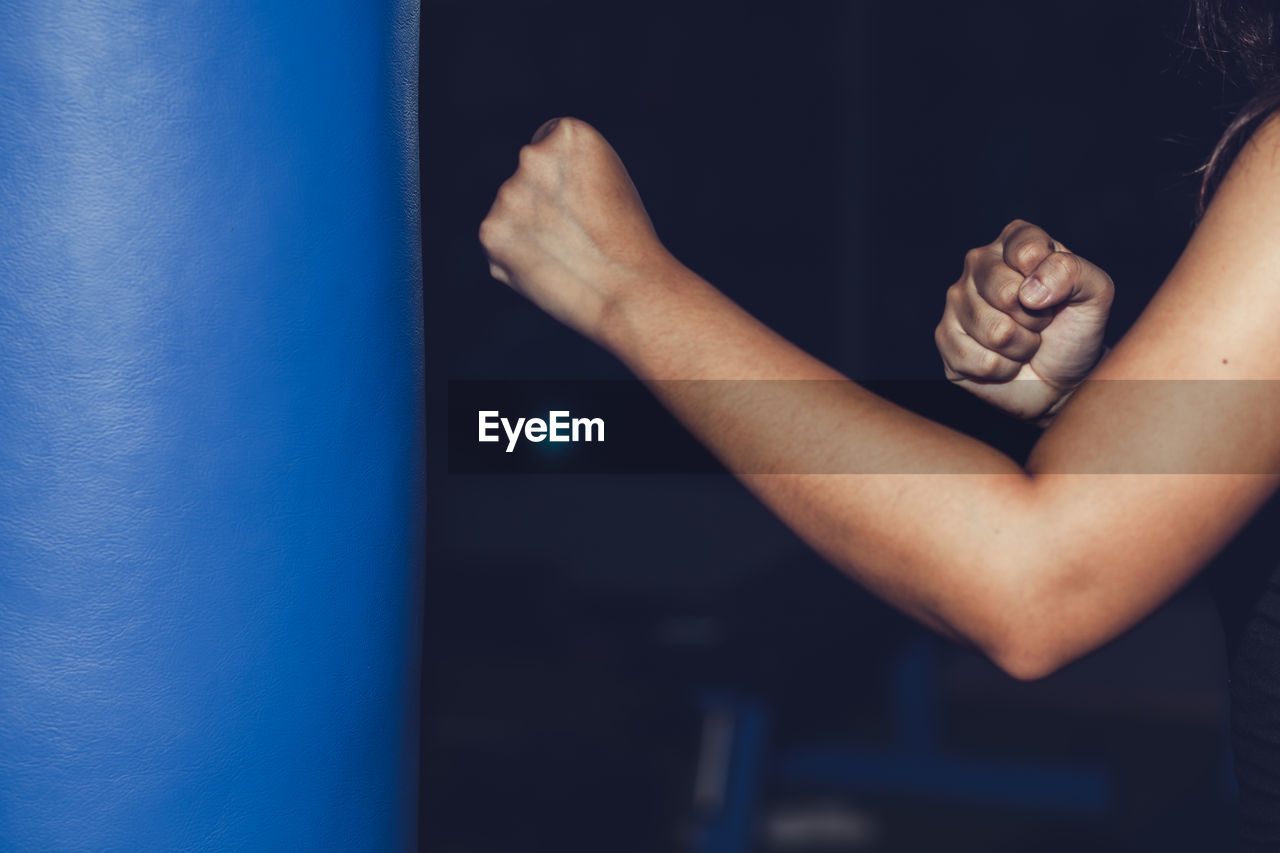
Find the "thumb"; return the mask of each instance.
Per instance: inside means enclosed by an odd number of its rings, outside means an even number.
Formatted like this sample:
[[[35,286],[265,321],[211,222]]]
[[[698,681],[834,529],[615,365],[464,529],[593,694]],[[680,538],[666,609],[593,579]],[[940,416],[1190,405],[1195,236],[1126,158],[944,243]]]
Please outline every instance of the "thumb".
[[[1100,268],[1077,255],[1066,251],[1055,251],[1046,256],[1027,277],[1020,286],[1018,294],[1021,305],[1030,310],[1044,309],[1066,304],[1079,304],[1100,300],[1109,303],[1114,287],[1110,277]]]

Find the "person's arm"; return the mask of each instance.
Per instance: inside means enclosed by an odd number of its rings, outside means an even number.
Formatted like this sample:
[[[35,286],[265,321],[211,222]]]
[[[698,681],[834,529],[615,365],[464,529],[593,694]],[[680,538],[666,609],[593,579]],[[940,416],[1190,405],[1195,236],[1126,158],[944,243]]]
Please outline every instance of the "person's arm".
[[[619,356],[750,489],[813,547],[868,588],[934,628],[972,642],[1014,677],[1039,677],[1121,633],[1169,597],[1224,544],[1275,489],[1280,447],[1280,396],[1274,383],[1091,382],[1079,389],[1038,443],[1025,469],[988,446],[882,400],[785,341],[670,256],[660,244],[621,163],[603,138],[585,123],[567,119],[538,131],[480,229],[493,274]],[[1094,379],[1280,379],[1280,239],[1280,126],[1267,126],[1241,156],[1174,271],[1139,321],[1098,369]],[[746,387],[803,387],[792,405],[756,409],[706,383],[689,379],[822,379],[821,383],[754,383]],[[1219,473],[1129,473],[1172,460]],[[1228,392],[1209,407],[1185,386]],[[812,470],[893,472],[867,475],[785,473]]]

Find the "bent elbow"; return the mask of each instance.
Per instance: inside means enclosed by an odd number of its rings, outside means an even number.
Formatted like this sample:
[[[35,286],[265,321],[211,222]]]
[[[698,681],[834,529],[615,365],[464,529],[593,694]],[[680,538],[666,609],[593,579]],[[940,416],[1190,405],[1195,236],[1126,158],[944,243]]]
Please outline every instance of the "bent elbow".
[[[1045,678],[1060,670],[1069,660],[1045,650],[1029,645],[1014,644],[1012,647],[988,654],[992,661],[1006,674],[1019,681],[1030,682]]]
[[[1063,548],[1054,554],[1040,553],[1031,558],[1023,551],[1004,552],[1002,561],[988,560],[995,582],[988,587],[989,594],[981,599],[982,606],[973,637],[990,660],[1007,675],[1019,681],[1036,681],[1049,677],[1094,647],[1095,626],[1080,616],[1095,609],[1083,605],[1092,597],[1095,584],[1091,566],[1075,558]]]
[[[1021,681],[1035,681],[1048,677],[1068,664],[1078,653],[1069,619],[1061,608],[1054,606],[1055,598],[1037,585],[1028,587],[1025,574],[1016,591],[1000,601],[999,614],[990,613],[981,648],[995,665],[1012,678]]]
[[[1079,626],[1064,624],[1062,612],[1043,608],[1035,614],[1006,626],[996,641],[986,647],[987,655],[1002,671],[1018,681],[1035,681],[1051,676],[1088,650],[1090,644],[1082,644],[1074,629]]]

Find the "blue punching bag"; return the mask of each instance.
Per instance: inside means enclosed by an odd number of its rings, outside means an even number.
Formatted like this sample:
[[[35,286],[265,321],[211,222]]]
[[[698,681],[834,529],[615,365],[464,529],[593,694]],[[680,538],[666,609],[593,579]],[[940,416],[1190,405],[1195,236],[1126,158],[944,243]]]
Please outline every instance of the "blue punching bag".
[[[403,850],[414,845],[422,479],[423,356],[416,162],[417,4],[395,0],[77,0],[4,0],[0,5],[0,851]]]

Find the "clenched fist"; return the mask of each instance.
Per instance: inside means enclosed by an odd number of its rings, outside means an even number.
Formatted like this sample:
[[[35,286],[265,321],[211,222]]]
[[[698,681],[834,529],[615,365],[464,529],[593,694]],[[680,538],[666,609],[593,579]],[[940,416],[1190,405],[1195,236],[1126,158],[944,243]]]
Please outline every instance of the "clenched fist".
[[[962,278],[948,289],[944,314],[934,334],[943,361],[947,378],[1012,415],[1029,420],[1045,421],[1097,364],[1103,352],[1103,333],[1114,295],[1114,286],[1106,272],[1055,243],[1041,228],[1015,219],[992,244],[967,252]]]
[[[491,275],[531,299],[546,312],[598,342],[603,322],[622,296],[662,280],[662,273],[676,262],[659,241],[638,194],[618,156],[601,134],[588,124],[575,118],[559,118],[546,122],[520,151],[516,173],[499,188],[496,198],[478,233],[488,257]]]

